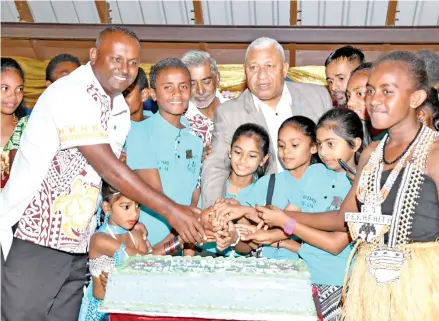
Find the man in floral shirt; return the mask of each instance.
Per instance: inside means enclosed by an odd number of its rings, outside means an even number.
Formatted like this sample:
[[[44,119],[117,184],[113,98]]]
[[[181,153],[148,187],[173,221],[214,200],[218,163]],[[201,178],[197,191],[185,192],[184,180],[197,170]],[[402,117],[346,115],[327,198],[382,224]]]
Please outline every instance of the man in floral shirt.
[[[188,67],[191,75],[191,100],[185,116],[189,120],[190,126],[192,131],[203,139],[204,146],[207,153],[211,148],[210,144],[213,130],[213,120],[215,112],[218,106],[226,100],[222,97],[217,88],[220,82],[220,76],[216,62],[212,56],[206,52],[198,50],[193,50],[186,53],[182,58],[183,63]]]

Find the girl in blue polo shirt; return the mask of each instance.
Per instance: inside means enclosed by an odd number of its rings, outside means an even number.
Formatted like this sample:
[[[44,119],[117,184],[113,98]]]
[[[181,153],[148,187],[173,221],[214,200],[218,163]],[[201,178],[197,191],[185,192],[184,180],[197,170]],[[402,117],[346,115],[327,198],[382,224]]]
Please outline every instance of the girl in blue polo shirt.
[[[285,169],[284,171],[274,175],[265,176],[258,180],[251,193],[245,198],[239,201],[242,206],[238,208],[231,206],[226,209],[222,209],[221,214],[230,211],[236,212],[241,211],[243,215],[251,219],[251,215],[257,215],[253,206],[260,204],[270,205],[274,205],[280,208],[284,208],[290,203],[292,198],[296,198],[298,203],[300,199],[300,187],[299,183],[310,164],[318,162],[316,141],[315,138],[315,124],[311,119],[301,116],[294,116],[284,121],[279,129],[278,136],[278,153],[279,159]],[[260,247],[258,255],[269,258],[294,260],[298,259],[297,250],[297,242],[286,240],[277,243]],[[243,226],[239,223],[238,230],[246,232],[249,230],[254,230],[255,226],[249,225]]]
[[[237,204],[233,200],[241,202],[249,197],[253,192],[257,179],[265,174],[268,165],[269,151],[269,135],[263,127],[252,123],[247,123],[238,127],[232,138],[229,154],[231,165],[231,173],[226,182],[226,191],[225,198],[217,201],[217,206],[222,206],[218,204]],[[235,244],[238,249],[245,247],[251,250],[247,245],[239,244],[238,235],[231,221],[226,228],[217,232],[216,243],[209,243],[202,246],[205,251],[217,253],[226,256],[230,255],[232,248],[231,244]]]
[[[316,164],[309,167],[301,182],[301,200],[291,199],[292,204],[300,207],[301,211],[313,213],[338,210],[351,187],[351,183],[339,162],[341,158],[351,169],[355,167],[362,149],[363,133],[361,121],[356,113],[347,109],[331,109],[321,117],[318,123],[316,132],[319,156],[324,164]],[[314,289],[318,294],[324,320],[337,320],[340,310],[340,299],[346,266],[352,249],[347,232],[326,232],[313,229],[296,222],[280,210],[259,209],[263,212],[261,216],[268,225],[282,227],[286,234],[300,237],[305,243],[297,246],[299,255],[307,264],[310,271]]]
[[[175,202],[182,205],[194,205],[192,198],[195,192],[200,171],[203,146],[202,140],[190,132],[188,123],[182,115],[187,108],[190,97],[190,75],[186,66],[179,60],[175,58],[168,58],[159,62],[151,68],[150,74],[151,98],[158,103],[159,111],[147,119],[139,123],[129,132],[126,142],[127,165],[133,169],[147,183],[163,193]],[[150,209],[143,207],[139,221],[149,228],[149,240],[155,249],[162,248],[170,242],[178,243],[178,238],[165,218]]]

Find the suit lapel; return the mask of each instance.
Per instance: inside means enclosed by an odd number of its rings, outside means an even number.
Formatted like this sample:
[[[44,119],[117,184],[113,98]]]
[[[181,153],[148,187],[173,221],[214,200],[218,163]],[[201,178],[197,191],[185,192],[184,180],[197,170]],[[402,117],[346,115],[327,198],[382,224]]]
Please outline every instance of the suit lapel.
[[[262,126],[268,131],[268,127],[264,115],[263,117],[263,113],[258,111],[255,105],[251,92],[247,89],[247,94],[245,97],[245,107],[247,112],[249,116],[249,122],[252,122],[258,124]]]
[[[247,122],[251,122],[255,123],[264,127],[266,131],[270,134],[268,126],[262,111],[258,111],[255,104],[253,97],[249,89],[246,89],[245,103],[245,107],[247,111],[249,118]],[[274,158],[276,157],[275,148],[270,135],[270,146],[269,151],[271,156],[269,166],[272,170],[270,172],[277,173],[277,163]]]
[[[290,94],[291,98],[291,105],[292,115],[294,116],[298,115],[298,114],[303,106],[301,106],[299,102],[299,98],[296,91],[296,95],[295,93],[294,95],[290,87],[287,84],[287,88]]]

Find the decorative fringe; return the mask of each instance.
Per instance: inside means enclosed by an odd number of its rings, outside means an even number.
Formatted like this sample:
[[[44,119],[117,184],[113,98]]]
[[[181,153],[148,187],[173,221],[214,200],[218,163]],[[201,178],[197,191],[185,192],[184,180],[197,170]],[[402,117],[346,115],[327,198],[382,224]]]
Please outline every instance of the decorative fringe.
[[[371,252],[371,246],[364,243],[360,246],[355,264],[347,287],[347,296],[343,304],[341,320],[346,321],[413,321],[417,320],[428,321],[439,321],[439,241],[429,243],[415,243],[404,246],[409,250],[412,258],[407,260],[401,270],[400,279],[391,284],[381,285],[377,284],[373,276],[369,274],[366,256]]]

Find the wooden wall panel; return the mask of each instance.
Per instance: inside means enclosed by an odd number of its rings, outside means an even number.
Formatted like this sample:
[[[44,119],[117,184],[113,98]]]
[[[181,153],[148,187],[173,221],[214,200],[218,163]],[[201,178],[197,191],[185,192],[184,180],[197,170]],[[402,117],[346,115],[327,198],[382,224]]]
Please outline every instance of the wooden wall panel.
[[[64,53],[69,53],[73,55],[78,57],[80,60],[84,62],[89,60],[89,50],[93,47],[94,43],[93,41],[65,41],[47,40],[42,41],[44,49],[44,52],[42,60],[49,60],[53,57],[59,54]]]
[[[30,40],[8,39],[2,39],[1,44],[1,52],[2,56],[18,56],[37,59],[36,53],[35,52],[30,43]]]
[[[170,57],[181,58],[186,52],[190,50],[199,49],[199,43],[141,43],[141,56],[140,58],[142,63],[154,63],[166,58]]]

